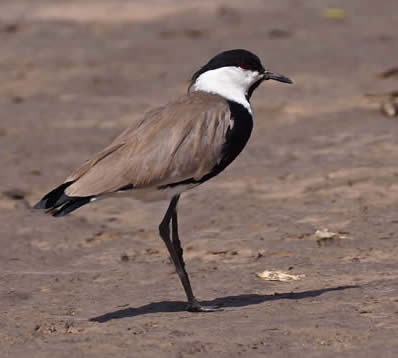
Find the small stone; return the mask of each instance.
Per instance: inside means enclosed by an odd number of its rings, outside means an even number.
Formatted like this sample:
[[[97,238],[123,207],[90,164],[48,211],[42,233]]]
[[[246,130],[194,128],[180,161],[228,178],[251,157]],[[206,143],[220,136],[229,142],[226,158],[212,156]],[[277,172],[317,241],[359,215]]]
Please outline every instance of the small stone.
[[[23,102],[25,100],[20,96],[13,96],[11,99],[12,103],[17,104],[19,104]]]
[[[128,262],[130,259],[128,255],[126,254],[122,254],[121,257],[120,256],[122,262]]]
[[[281,29],[275,28],[277,29],[272,29],[268,32],[268,36],[271,38],[286,38],[291,37],[292,33],[287,30]]]
[[[22,200],[25,198],[26,194],[23,190],[16,188],[12,189],[11,189],[4,192],[2,193],[8,198],[14,200]]]
[[[30,172],[31,175],[35,176],[39,176],[41,175],[41,171],[37,169],[32,169]]]
[[[266,271],[268,270],[259,273],[256,273],[256,276],[264,280],[269,281],[278,281],[282,282],[300,280],[306,276],[304,274],[300,274],[296,275],[290,274],[280,271]]]
[[[381,110],[383,114],[389,117],[394,117],[398,115],[398,104],[391,100],[389,101],[383,102],[381,105]]]
[[[3,27],[3,31],[7,33],[15,33],[19,31],[20,29],[20,25],[16,23],[11,23],[13,24],[8,24]]]

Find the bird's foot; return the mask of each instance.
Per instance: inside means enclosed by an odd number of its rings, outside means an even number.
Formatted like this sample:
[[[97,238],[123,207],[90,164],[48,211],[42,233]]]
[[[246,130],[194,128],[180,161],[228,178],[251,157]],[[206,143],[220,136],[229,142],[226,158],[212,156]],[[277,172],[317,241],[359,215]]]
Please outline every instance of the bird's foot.
[[[219,306],[218,305],[214,306],[203,306],[196,300],[192,302],[189,302],[187,306],[187,310],[190,312],[216,312],[223,311],[223,309]]]

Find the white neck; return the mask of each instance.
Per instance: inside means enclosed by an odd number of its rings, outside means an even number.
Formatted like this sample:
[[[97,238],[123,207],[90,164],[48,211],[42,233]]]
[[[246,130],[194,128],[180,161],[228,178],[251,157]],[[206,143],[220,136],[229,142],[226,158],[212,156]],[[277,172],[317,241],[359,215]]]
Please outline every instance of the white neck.
[[[207,71],[199,76],[193,85],[193,91],[202,91],[219,95],[231,101],[233,101],[242,105],[252,114],[251,107],[246,97],[249,89],[255,82],[262,78],[263,75],[258,72],[247,70],[237,67],[223,67],[216,69]]]

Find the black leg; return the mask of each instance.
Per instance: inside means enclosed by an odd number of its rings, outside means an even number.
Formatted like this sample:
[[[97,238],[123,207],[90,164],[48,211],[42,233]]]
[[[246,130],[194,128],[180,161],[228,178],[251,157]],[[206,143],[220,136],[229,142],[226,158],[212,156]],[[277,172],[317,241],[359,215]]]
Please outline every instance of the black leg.
[[[172,222],[172,242],[179,259],[182,266],[185,270],[185,263],[183,259],[183,250],[181,246],[181,243],[179,239],[178,229],[177,212],[177,206],[176,206],[172,213],[171,224]]]
[[[187,311],[196,312],[207,312],[219,310],[217,307],[205,307],[201,306],[194,296],[188,275],[185,269],[185,264],[183,258],[183,249],[182,249],[178,234],[177,209],[178,199],[179,201],[179,194],[172,199],[164,217],[159,227],[160,236],[165,243],[179,276],[187,297],[188,303]],[[170,220],[172,223],[172,241],[170,238]]]

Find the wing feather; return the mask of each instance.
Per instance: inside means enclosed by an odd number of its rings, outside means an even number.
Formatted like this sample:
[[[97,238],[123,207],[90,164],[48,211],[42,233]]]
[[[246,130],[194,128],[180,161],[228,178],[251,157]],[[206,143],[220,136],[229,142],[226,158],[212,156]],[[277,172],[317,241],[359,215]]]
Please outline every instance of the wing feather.
[[[230,112],[228,104],[224,99],[216,95],[194,92],[183,97],[178,101],[148,113],[142,121],[125,130],[112,144],[92,159],[86,162],[69,177],[66,181],[76,181],[66,189],[66,194],[70,196],[88,196],[114,192],[120,188],[131,184],[136,189],[142,189],[161,186],[191,178],[198,180],[210,172],[218,163],[221,157],[226,134],[230,124]]]

